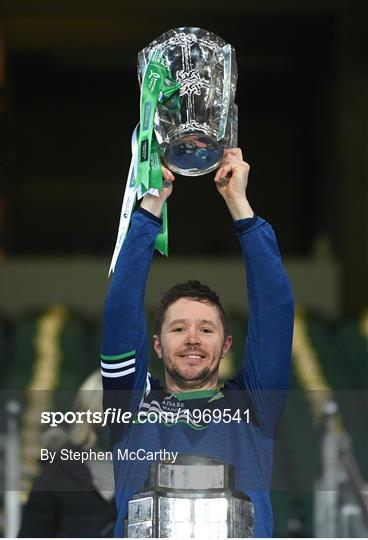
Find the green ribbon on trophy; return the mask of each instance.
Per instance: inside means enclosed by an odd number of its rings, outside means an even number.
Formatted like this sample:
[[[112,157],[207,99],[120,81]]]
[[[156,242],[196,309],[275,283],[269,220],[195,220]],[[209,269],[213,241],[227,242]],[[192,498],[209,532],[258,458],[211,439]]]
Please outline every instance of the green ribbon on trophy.
[[[137,198],[143,197],[145,193],[149,192],[153,195],[157,195],[157,190],[161,191],[163,187],[160,148],[154,132],[154,121],[156,109],[158,104],[162,105],[167,109],[175,111],[179,109],[179,94],[180,84],[174,80],[161,53],[156,51],[151,56],[142,81],[141,90],[140,123],[134,131],[132,137],[132,157],[122,205],[118,233],[114,251],[109,271],[109,275],[113,272],[122,246],[129,228],[132,214]],[[165,203],[162,216],[163,224],[161,231],[155,240],[155,249],[167,256],[168,252],[168,233],[167,204]]]
[[[160,154],[160,148],[154,132],[154,120],[157,104],[160,103],[171,109],[179,107],[179,94],[180,84],[175,81],[166,65],[165,59],[159,51],[154,51],[147,66],[141,87],[140,120],[137,144],[138,149],[137,164],[137,171],[135,185],[141,196],[148,191],[152,189],[162,190],[162,174]],[[168,234],[167,203],[165,202],[162,215],[163,223],[162,229],[155,241],[155,248],[161,253],[168,256]]]

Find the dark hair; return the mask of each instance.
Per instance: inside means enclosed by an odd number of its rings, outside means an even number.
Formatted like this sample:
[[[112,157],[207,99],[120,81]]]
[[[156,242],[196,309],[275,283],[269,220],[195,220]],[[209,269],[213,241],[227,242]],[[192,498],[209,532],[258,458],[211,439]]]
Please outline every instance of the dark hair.
[[[180,283],[174,286],[165,293],[161,300],[157,313],[155,330],[158,335],[160,334],[166,311],[172,304],[181,298],[189,298],[201,302],[213,305],[217,307],[224,332],[224,338],[229,334],[227,318],[219,298],[217,294],[206,285],[196,280],[190,280],[184,283]]]

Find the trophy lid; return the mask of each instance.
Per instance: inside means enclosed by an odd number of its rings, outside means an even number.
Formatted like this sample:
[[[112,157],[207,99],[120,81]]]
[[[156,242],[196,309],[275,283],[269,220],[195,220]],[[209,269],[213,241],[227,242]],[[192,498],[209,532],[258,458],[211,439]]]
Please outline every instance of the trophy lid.
[[[193,490],[198,489],[202,490],[217,489],[232,489],[234,486],[234,469],[232,465],[223,462],[210,456],[186,454],[179,454],[174,463],[168,460],[156,462],[150,466],[148,485],[149,488],[161,488],[181,490]]]

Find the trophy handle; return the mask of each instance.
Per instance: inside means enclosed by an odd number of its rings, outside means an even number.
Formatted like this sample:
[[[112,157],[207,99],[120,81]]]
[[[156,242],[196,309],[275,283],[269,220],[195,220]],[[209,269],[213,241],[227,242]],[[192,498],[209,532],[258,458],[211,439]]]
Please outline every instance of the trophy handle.
[[[224,76],[223,85],[223,92],[221,101],[224,103],[224,112],[222,116],[218,130],[217,138],[218,142],[226,137],[229,143],[225,146],[233,147],[237,146],[237,131],[236,127],[237,121],[237,107],[234,102],[235,96],[236,81],[237,75],[235,56],[235,52],[233,48],[230,44],[226,44],[222,49],[223,55]]]

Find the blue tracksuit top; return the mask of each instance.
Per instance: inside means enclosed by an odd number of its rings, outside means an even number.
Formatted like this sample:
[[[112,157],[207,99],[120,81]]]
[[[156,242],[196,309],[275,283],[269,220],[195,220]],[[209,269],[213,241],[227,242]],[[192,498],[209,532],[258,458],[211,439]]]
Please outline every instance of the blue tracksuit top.
[[[145,287],[153,256],[155,239],[161,228],[161,220],[139,208],[133,215],[131,227],[120,253],[105,304],[101,361],[104,390],[104,406],[132,412],[134,421],[127,423],[114,423],[110,425],[113,449],[116,500],[118,515],[114,535],[122,538],[129,499],[143,487],[152,461],[145,459],[128,459],[124,451],[137,452],[142,448],[146,452],[165,451],[212,456],[235,467],[235,487],[250,497],[254,506],[254,537],[272,537],[273,521],[269,493],[272,472],[274,437],[282,411],[289,382],[294,306],[290,285],[282,263],[274,233],[270,225],[258,216],[233,222],[239,239],[246,271],[249,309],[248,328],[242,369],[232,380],[226,381],[221,388],[170,394],[147,372],[148,350],[144,305]],[[208,421],[194,413],[206,410],[221,410],[231,421]],[[145,414],[170,410],[175,413],[175,420],[147,422]],[[141,421],[136,420],[139,412]]]

